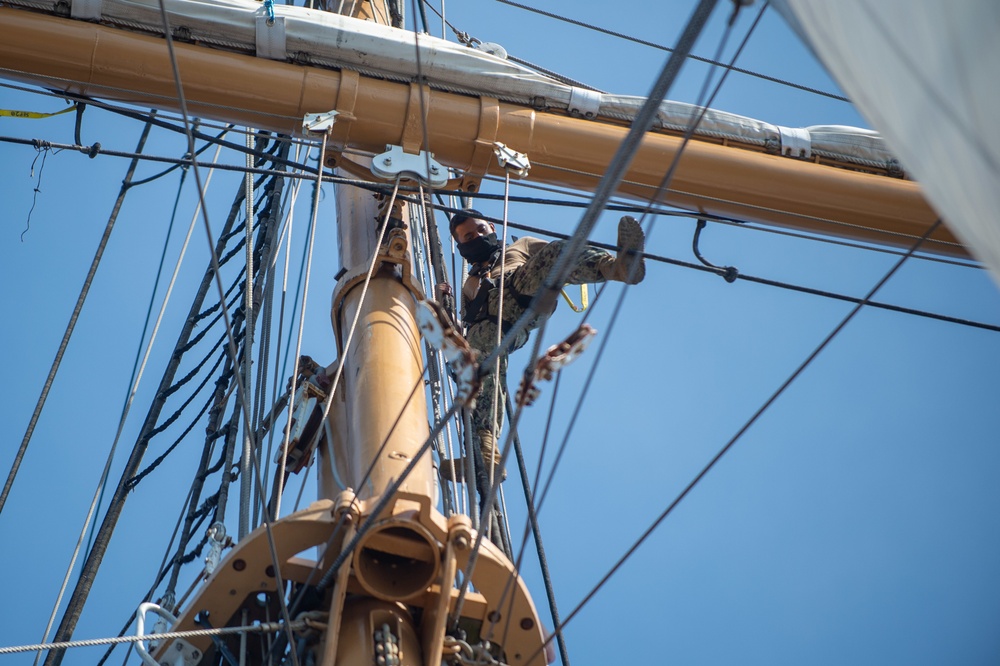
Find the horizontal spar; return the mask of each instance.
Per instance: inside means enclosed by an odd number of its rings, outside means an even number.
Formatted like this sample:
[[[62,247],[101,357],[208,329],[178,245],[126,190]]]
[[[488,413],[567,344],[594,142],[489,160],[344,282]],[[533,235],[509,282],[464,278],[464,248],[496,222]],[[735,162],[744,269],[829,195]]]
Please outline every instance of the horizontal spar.
[[[379,153],[388,145],[400,145],[411,152],[423,147],[419,95],[424,92],[429,146],[440,163],[477,175],[499,171],[491,147],[495,140],[530,157],[530,181],[593,191],[628,129],[623,123],[579,118],[496,100],[448,92],[323,68],[302,66],[176,41],[174,47],[190,114],[299,136],[304,114],[340,110],[332,137],[341,147]],[[774,225],[896,247],[909,247],[937,218],[915,182],[825,165],[695,138],[689,142],[669,189],[656,200],[699,213]],[[165,39],[91,23],[5,7],[0,9],[0,76],[71,93],[176,111],[180,109]],[[672,133],[650,132],[644,140],[619,191],[639,200],[651,199],[683,140]],[[967,252],[943,226],[921,249],[950,256],[968,256]]]

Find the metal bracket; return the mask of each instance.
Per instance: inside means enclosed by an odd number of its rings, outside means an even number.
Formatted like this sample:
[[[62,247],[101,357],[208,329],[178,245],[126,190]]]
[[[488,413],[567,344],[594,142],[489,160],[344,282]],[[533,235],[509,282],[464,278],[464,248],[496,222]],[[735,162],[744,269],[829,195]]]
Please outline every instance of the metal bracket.
[[[533,371],[525,373],[516,395],[517,404],[530,405],[537,399],[540,392],[535,384],[539,380],[550,380],[555,372],[572,362],[585,350],[596,335],[597,331],[588,324],[584,323],[562,342],[552,346],[547,351],[537,362]]]
[[[394,228],[389,231],[381,249],[384,256],[395,263],[408,266],[409,262],[408,244],[406,234],[404,228]]]
[[[327,397],[325,392],[311,379],[314,373],[308,371],[300,372],[299,383],[293,402],[293,413],[289,426],[289,438],[287,450],[277,450],[274,463],[279,464],[285,456],[286,474],[294,474],[300,472],[312,457],[314,449],[324,435],[317,436],[322,430],[323,403]]]
[[[498,142],[494,142],[494,152],[501,167],[513,172],[519,177],[526,177],[531,166],[528,158],[526,154],[515,151],[509,148],[505,144]]]
[[[223,549],[227,546],[232,544],[232,540],[227,535],[224,523],[220,522],[216,522],[206,532],[208,538],[209,548],[209,552],[205,559],[205,572],[206,576],[210,576],[214,572],[222,558]]]
[[[335,110],[321,113],[308,113],[304,115],[302,125],[303,132],[308,134],[321,135],[330,131],[334,124],[339,112]]]
[[[374,157],[372,162],[371,171],[377,177],[390,180],[400,177],[408,178],[419,181],[426,186],[441,187],[447,183],[448,179],[447,169],[433,158],[433,154],[423,151],[413,154],[404,152],[401,146],[387,145],[387,151]]]
[[[467,405],[477,396],[480,383],[475,355],[468,343],[452,324],[448,315],[441,305],[434,301],[418,301],[415,315],[418,327],[428,344],[437,349],[441,350],[447,363],[454,374],[457,387],[456,398]]]
[[[173,662],[174,666],[193,666],[201,660],[202,654],[197,648],[188,642],[182,639],[176,639],[173,644],[173,649],[168,655],[169,658],[174,658]]]

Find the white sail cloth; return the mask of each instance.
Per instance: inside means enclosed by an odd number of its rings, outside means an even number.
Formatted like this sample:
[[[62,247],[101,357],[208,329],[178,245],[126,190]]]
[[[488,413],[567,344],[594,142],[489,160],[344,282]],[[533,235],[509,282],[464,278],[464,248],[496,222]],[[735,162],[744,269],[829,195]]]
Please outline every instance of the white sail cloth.
[[[501,57],[449,41],[328,12],[287,5],[273,5],[273,20],[269,22],[265,6],[253,0],[164,0],[174,35],[213,46],[255,54],[259,57],[325,66],[350,68],[364,74],[405,82],[417,80],[418,50],[421,76],[431,85],[442,90],[495,97],[509,102],[567,110],[582,117],[597,116],[629,121],[646,101],[640,97],[608,94],[568,85]],[[816,155],[894,171],[898,165],[876,132],[855,128],[830,126],[791,129],[717,110],[707,110],[696,134],[742,142],[798,157]],[[85,20],[96,20],[127,29],[163,34],[159,0],[71,0],[71,16]],[[667,101],[661,105],[657,123],[663,128],[683,131],[702,109],[688,104]],[[58,0],[7,0],[10,4],[55,12]]]
[[[997,72],[1000,62],[1000,3],[995,0],[962,0],[954,3],[935,0],[843,0],[777,0],[773,2],[812,48],[869,122],[877,128],[907,170],[920,184],[930,203],[973,254],[989,268],[996,282],[1000,285],[1000,86]]]

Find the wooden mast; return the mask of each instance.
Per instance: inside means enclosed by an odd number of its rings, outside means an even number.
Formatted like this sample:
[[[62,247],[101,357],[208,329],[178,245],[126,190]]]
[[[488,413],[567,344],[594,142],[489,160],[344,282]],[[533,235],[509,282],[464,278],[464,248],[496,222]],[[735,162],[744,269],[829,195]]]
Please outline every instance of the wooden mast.
[[[337,359],[326,371],[327,378],[340,375],[325,430],[331,440],[318,445],[320,499],[307,509],[278,520],[242,538],[179,616],[173,630],[193,629],[206,616],[216,626],[230,626],[256,620],[278,616],[279,580],[320,587],[323,637],[313,649],[321,666],[372,664],[395,649],[405,665],[440,664],[449,617],[455,613],[458,591],[453,587],[457,571],[467,566],[474,536],[467,516],[453,515],[447,519],[438,512],[431,456],[425,444],[430,435],[423,379],[423,344],[414,313],[423,295],[410,267],[411,228],[405,206],[390,197],[343,185],[336,192],[341,276],[334,290],[331,316],[338,341]],[[498,645],[510,666],[546,663],[541,623],[523,581],[505,555],[490,542],[483,543],[470,578],[476,590],[467,592],[461,614],[464,631]],[[163,643],[155,656],[158,661],[181,654],[195,662],[214,646],[208,638]],[[315,546],[321,551],[318,563],[299,555]],[[358,3],[358,11],[365,12],[369,3]],[[250,653],[252,663],[264,654]],[[324,131],[336,138],[334,127]],[[301,609],[291,608],[292,619]]]

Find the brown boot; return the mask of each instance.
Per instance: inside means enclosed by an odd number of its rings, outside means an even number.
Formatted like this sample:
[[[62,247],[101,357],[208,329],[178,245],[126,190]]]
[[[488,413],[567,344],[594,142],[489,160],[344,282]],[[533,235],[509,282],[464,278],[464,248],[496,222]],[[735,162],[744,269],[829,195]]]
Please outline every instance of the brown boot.
[[[645,269],[643,253],[645,241],[645,236],[641,226],[636,219],[630,216],[625,216],[620,219],[618,230],[618,251],[616,257],[602,266],[601,271],[604,277],[609,280],[624,282],[628,284],[637,284],[643,280],[645,275]]]
[[[489,475],[490,464],[493,468],[493,477],[494,479],[499,475],[501,481],[506,480],[506,471],[500,468],[501,462],[501,454],[495,444],[495,440],[492,432],[485,430],[481,430],[477,433],[479,438],[481,450],[483,457],[484,463],[487,467],[487,474]]]

